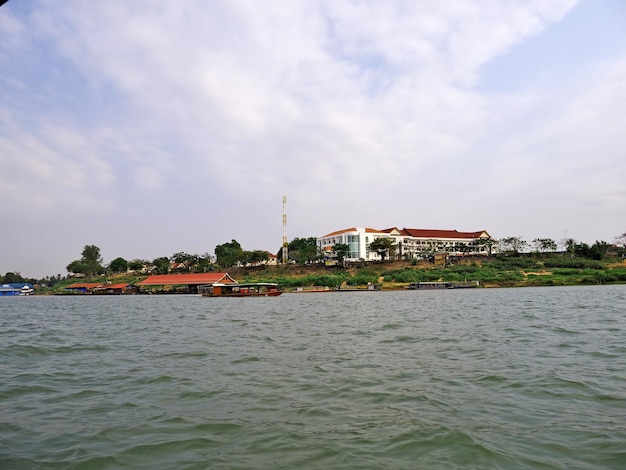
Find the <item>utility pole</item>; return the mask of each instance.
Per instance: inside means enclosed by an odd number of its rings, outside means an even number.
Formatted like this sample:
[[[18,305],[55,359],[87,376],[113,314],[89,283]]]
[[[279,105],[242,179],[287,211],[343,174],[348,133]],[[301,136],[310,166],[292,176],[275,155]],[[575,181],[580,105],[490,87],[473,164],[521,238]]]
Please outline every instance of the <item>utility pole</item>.
[[[287,227],[286,203],[286,196],[283,196],[283,226],[282,249],[282,264],[288,263],[288,250]]]

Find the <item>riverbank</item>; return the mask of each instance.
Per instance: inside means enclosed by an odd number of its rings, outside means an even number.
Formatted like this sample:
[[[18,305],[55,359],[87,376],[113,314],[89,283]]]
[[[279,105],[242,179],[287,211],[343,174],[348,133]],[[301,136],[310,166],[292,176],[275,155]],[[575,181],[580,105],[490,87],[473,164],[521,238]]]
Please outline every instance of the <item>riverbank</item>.
[[[367,263],[357,266],[329,269],[294,267],[268,269],[255,273],[241,272],[247,281],[258,281],[277,282],[287,289],[314,285],[321,286],[364,286],[370,284],[379,284],[382,290],[403,289],[411,282],[451,282],[478,281],[481,287],[519,287],[573,285],[626,284],[626,261],[619,259],[600,261],[579,258],[559,257],[528,257],[501,257],[490,259],[472,259],[444,266],[436,266],[431,263],[423,262],[415,264],[409,261],[397,261],[385,263]]]
[[[537,256],[503,257],[466,259],[440,267],[428,262],[397,261],[373,263],[361,263],[357,265],[328,267],[316,264],[311,265],[265,266],[241,268],[237,267],[223,269],[239,282],[276,282],[287,292],[303,287],[320,286],[335,287],[339,286],[352,287],[379,285],[382,290],[404,289],[411,282],[451,282],[478,281],[481,287],[515,287],[620,284],[626,283],[626,260],[618,259],[600,261],[562,256]],[[105,282],[135,284],[146,278],[146,275],[124,274],[80,280],[84,282]],[[65,286],[75,283],[77,279],[69,279],[56,284],[53,288],[36,288],[36,294],[56,294],[64,292]]]

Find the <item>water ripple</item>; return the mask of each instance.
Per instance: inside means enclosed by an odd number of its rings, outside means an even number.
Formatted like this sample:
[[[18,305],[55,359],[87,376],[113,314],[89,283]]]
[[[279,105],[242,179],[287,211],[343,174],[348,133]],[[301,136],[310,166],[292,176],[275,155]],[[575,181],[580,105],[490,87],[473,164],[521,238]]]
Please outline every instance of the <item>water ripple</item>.
[[[0,356],[0,468],[224,468],[460,468],[626,468],[626,285],[573,288],[483,289],[453,292],[418,292],[288,295],[272,299],[208,299],[192,296],[155,296],[80,298],[33,298],[12,304],[0,302]]]

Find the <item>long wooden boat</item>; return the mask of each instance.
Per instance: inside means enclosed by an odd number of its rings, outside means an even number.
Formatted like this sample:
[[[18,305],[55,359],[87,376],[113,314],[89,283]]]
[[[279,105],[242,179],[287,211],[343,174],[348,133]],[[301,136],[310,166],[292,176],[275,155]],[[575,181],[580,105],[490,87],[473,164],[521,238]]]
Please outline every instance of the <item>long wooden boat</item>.
[[[479,286],[479,281],[464,281],[462,282],[413,282],[408,285],[405,289],[412,290],[421,290],[444,289],[474,288]]]
[[[337,289],[326,286],[304,286],[302,287],[298,287],[294,290],[290,292],[294,293],[324,293],[333,292]]]
[[[198,293],[206,297],[270,297],[279,296],[283,293],[278,288],[278,284],[274,283],[215,283],[211,284],[198,286]]]
[[[380,286],[377,284],[371,284],[364,287],[356,287],[340,286],[335,289],[336,292],[369,292],[380,291]]]

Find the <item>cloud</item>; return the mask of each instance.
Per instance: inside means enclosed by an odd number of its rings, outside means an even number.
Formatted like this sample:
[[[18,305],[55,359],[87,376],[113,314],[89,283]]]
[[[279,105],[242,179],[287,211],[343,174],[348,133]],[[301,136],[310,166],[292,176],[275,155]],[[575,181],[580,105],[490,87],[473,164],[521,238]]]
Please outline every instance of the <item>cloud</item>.
[[[484,227],[493,232],[518,230],[559,231],[580,205],[592,200],[611,209],[625,200],[618,181],[624,172],[620,130],[626,121],[622,107],[614,106],[624,95],[623,52],[603,53],[600,61],[589,49],[581,59],[569,52],[568,79],[534,80],[549,67],[541,59],[545,44],[556,40],[554,32],[568,24],[583,27],[582,17],[594,4],[565,0],[520,2],[508,1],[302,1],[286,2],[212,1],[157,2],[144,0],[88,3],[66,0],[53,3],[7,4],[0,12],[0,26],[10,34],[0,46],[0,67],[6,71],[0,91],[0,161],[21,161],[0,177],[0,189],[5,200],[17,200],[26,191],[39,202],[26,218],[61,210],[69,204],[98,208],[98,214],[114,226],[120,212],[129,217],[128,206],[153,220],[164,210],[190,221],[197,215],[197,204],[228,203],[231,208],[274,205],[279,213],[281,196],[287,194],[294,214],[290,232],[299,236],[313,236],[349,225],[381,226],[404,225],[471,230]],[[246,211],[242,221],[223,207],[212,210],[210,244],[245,236],[258,248],[273,248],[275,228],[251,232],[248,227],[268,225],[265,210]],[[562,215],[539,227],[531,218],[542,210],[542,197],[561,209]],[[566,55],[574,33],[557,37],[563,46],[551,58]],[[525,217],[502,217],[510,207],[527,208]],[[475,210],[459,213],[455,206],[470,201]],[[171,243],[172,232],[163,228],[162,246]],[[559,77],[556,65],[546,77]],[[504,72],[517,70],[517,81]],[[615,228],[603,222],[602,231]]]

